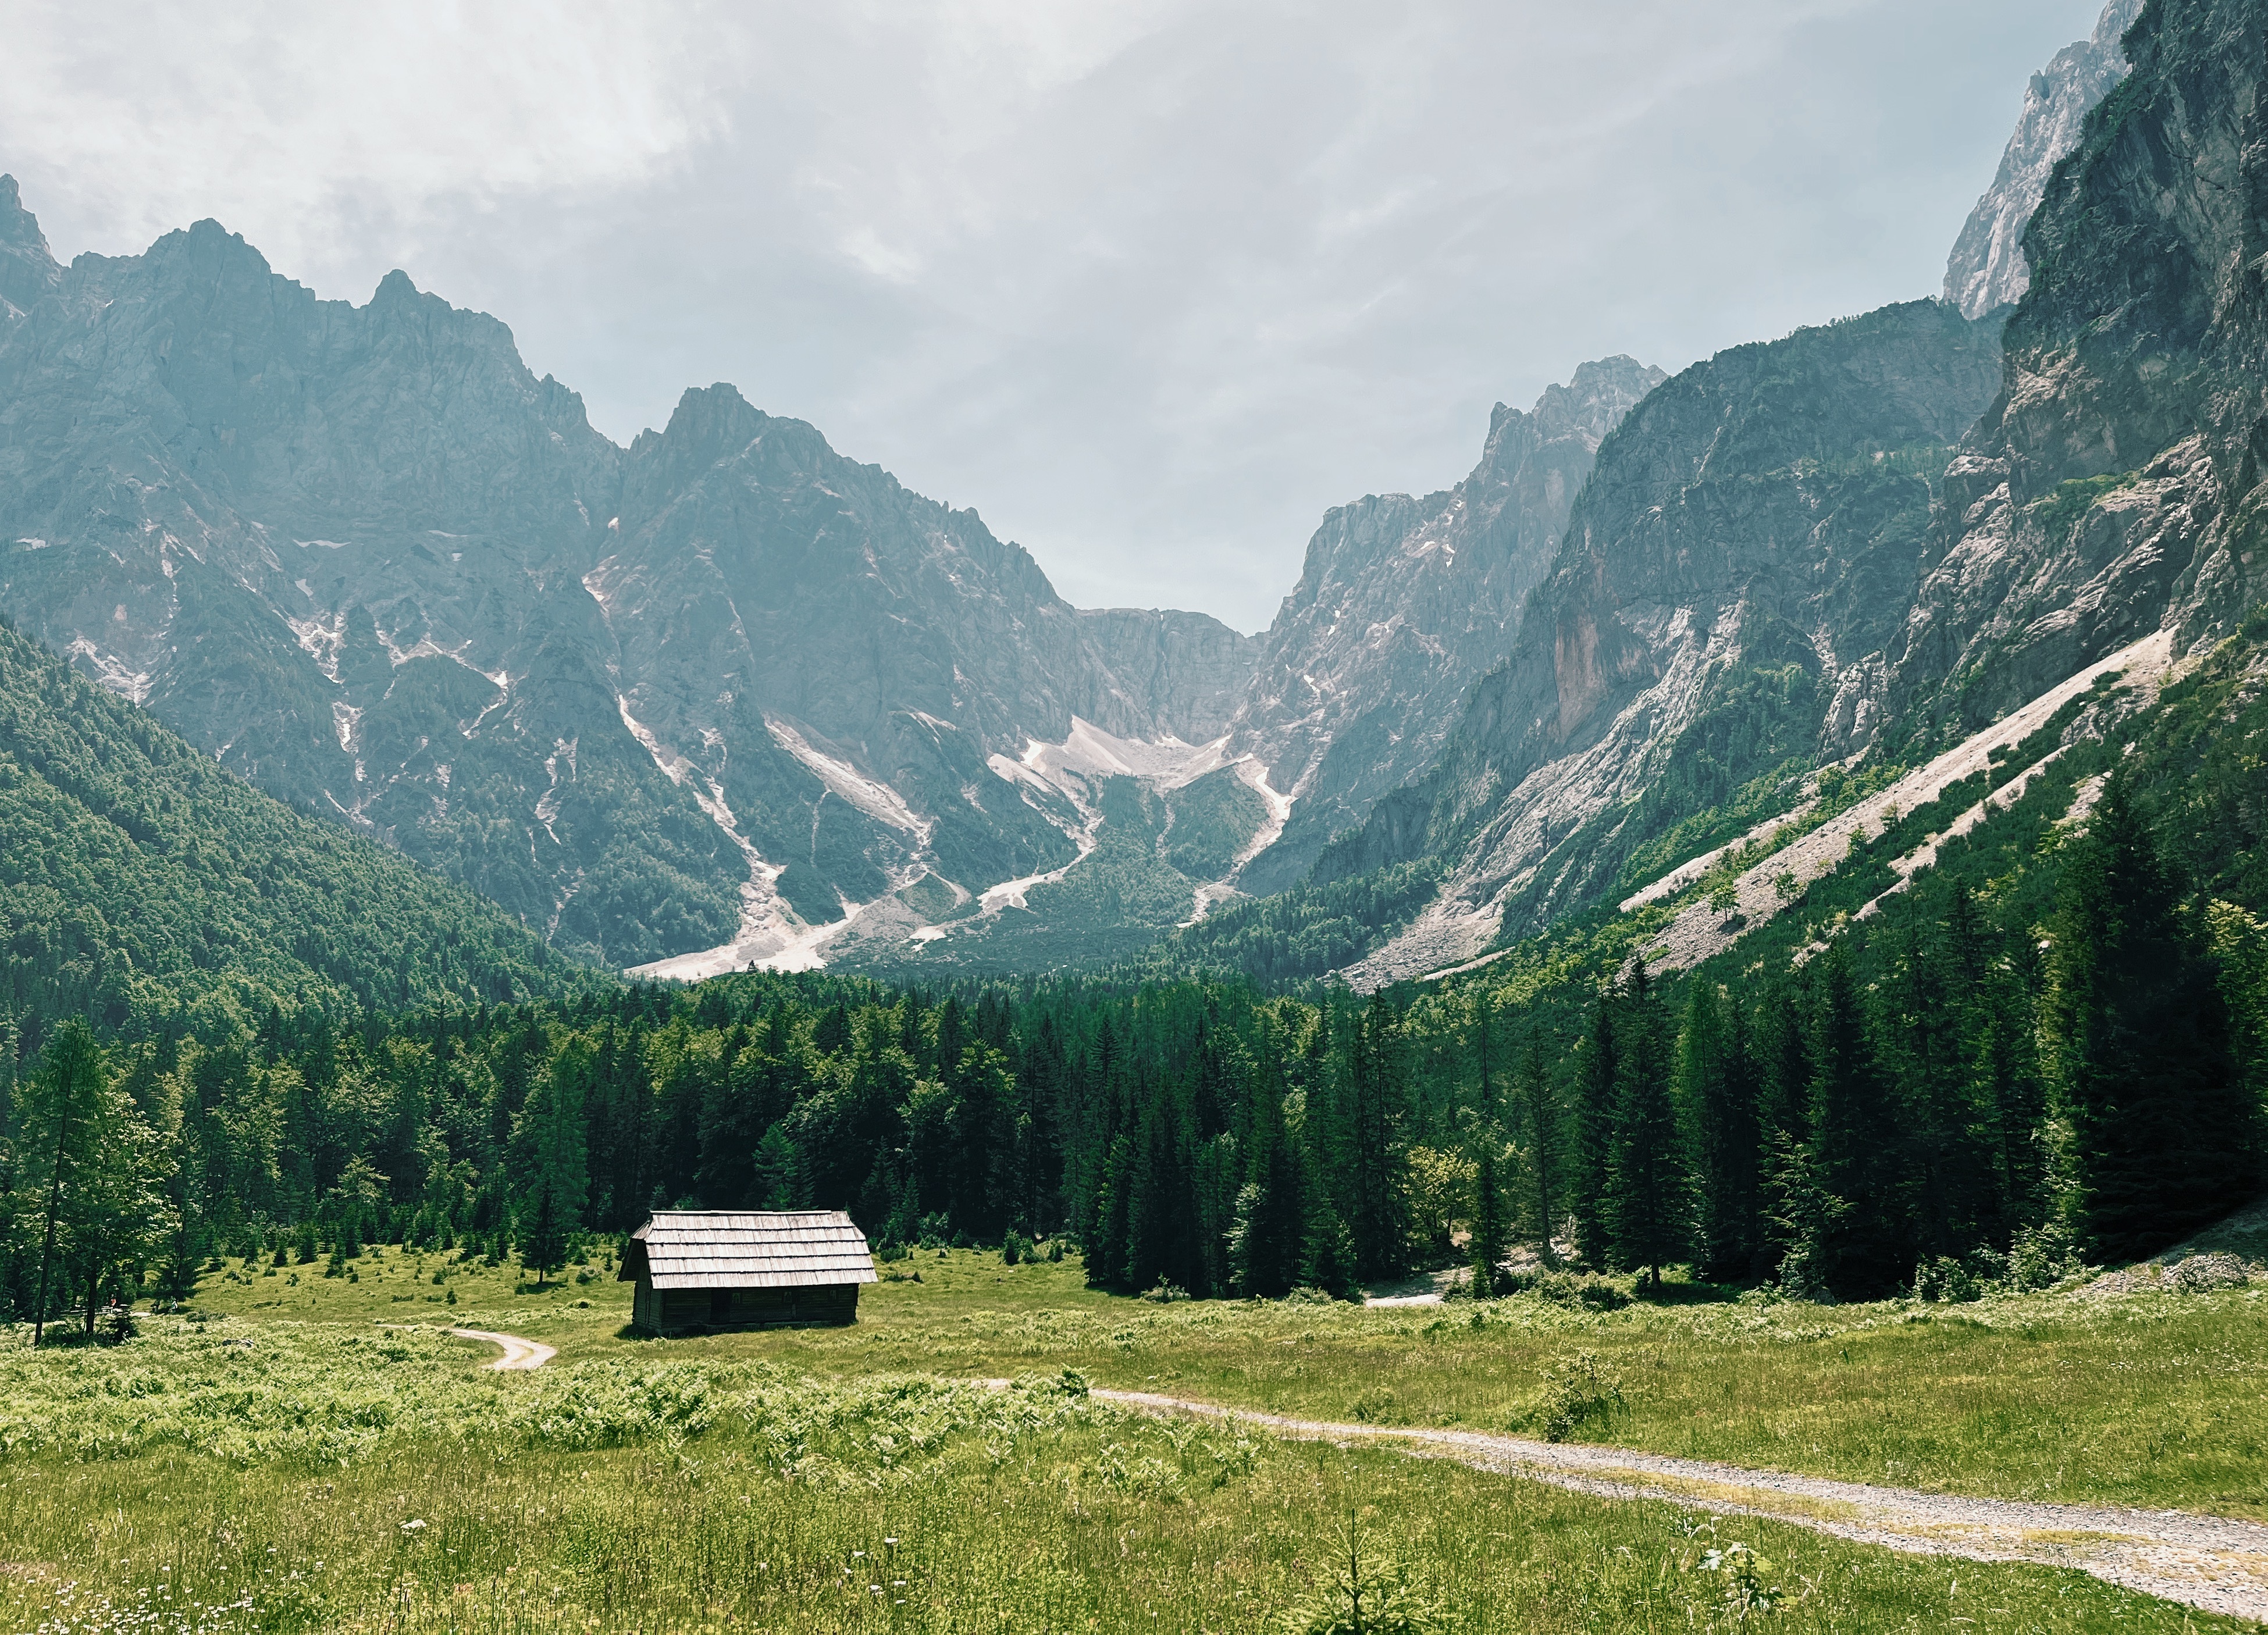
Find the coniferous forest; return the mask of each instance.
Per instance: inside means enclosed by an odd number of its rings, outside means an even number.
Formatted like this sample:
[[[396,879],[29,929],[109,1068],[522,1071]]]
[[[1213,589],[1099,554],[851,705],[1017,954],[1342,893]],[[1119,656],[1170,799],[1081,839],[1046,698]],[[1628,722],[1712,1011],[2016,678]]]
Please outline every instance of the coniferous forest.
[[[1774,1286],[1810,1298],[1948,1295],[2155,1249],[2238,1204],[2260,1184],[2268,934],[2250,911],[2257,795],[2241,760],[2187,762],[2177,729],[2105,778],[2083,833],[2059,819],[2084,764],[1856,923],[1832,902],[1880,885],[1859,854],[1773,928],[1794,958],[1742,944],[1690,975],[1648,973],[1628,919],[1574,925],[1462,981],[1355,996],[1341,985],[1269,989],[1240,974],[1030,978],[934,992],[821,975],[738,974],[688,989],[638,984],[537,1003],[389,1013],[272,1005],[257,1026],[189,1027],[177,1013],[103,1034],[78,1014],[15,1014],[0,1045],[11,1083],[5,1296],[18,1314],[81,1318],[144,1279],[184,1293],[216,1253],[343,1271],[365,1243],[390,1242],[519,1260],[539,1276],[659,1206],[848,1209],[887,1256],[916,1242],[1079,1249],[1095,1285],[1168,1296],[1341,1295],[1419,1270],[1469,1262],[1482,1287],[1566,1265]],[[1511,1244],[1537,1251],[1508,1272]]]

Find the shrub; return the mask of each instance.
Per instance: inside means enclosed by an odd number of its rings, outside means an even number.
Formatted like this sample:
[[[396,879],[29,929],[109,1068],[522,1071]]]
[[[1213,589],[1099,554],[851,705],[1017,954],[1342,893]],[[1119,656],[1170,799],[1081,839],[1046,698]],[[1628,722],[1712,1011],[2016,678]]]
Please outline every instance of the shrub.
[[[1013,1265],[1032,1260],[1035,1256],[1034,1246],[1029,1239],[1020,1233],[1011,1230],[1005,1237],[1002,1247],[1002,1258],[1005,1264]]]
[[[1373,1386],[1359,1393],[1352,1402],[1351,1411],[1356,1420],[1366,1424],[1381,1424],[1398,1422],[1397,1396],[1389,1387]]]
[[[1158,1284],[1144,1293],[1140,1298],[1153,1303],[1167,1304],[1188,1300],[1190,1297],[1188,1291],[1168,1280],[1161,1279]]]
[[[1631,1293],[1612,1280],[1593,1274],[1578,1275],[1563,1271],[1528,1271],[1511,1273],[1500,1279],[1500,1287],[1505,1293],[1527,1293],[1557,1305],[1602,1311],[1619,1310],[1631,1303]]]
[[[1544,1393],[1533,1418],[1548,1441],[1563,1442],[1591,1425],[1605,1425],[1626,1406],[1619,1374],[1587,1351],[1550,1364],[1543,1373]]]

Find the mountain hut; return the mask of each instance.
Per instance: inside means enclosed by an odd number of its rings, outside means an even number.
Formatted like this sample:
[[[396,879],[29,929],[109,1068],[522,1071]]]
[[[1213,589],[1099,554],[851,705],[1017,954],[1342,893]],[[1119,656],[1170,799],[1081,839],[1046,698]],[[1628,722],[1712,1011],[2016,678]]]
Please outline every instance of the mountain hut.
[[[773,1212],[658,1211],[633,1234],[622,1257],[617,1280],[634,1281],[633,1322],[652,1330],[848,1324],[855,1322],[858,1285],[879,1281],[866,1239],[845,1212],[838,1211]]]

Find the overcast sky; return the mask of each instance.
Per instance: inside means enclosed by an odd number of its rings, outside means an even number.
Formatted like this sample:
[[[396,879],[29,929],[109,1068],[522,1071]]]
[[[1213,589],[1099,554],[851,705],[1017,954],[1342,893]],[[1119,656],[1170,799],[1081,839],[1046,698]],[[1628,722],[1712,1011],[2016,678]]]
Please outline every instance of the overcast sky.
[[[596,425],[622,441],[666,420],[683,388],[720,380],[1025,544],[1074,602],[1201,608],[1248,630],[1270,620],[1325,508],[1368,492],[1447,487],[1473,465],[1493,401],[1526,405],[1582,360],[1624,351],[1674,370],[1723,347],[1935,291],[1958,225],[1991,176],[2033,70],[2092,27],[2100,0],[1488,0],[1477,4],[998,3],[681,5],[45,5],[0,0],[0,155],[59,254],[136,252],[162,231],[214,216],[323,296],[364,301],[387,269],[510,323],[530,365],[581,391]]]

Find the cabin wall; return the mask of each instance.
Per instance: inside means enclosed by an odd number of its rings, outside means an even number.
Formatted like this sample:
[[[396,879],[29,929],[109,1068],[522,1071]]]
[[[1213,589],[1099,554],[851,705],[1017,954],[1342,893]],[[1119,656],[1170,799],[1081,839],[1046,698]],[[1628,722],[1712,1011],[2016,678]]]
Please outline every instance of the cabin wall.
[[[858,1285],[855,1284],[764,1289],[651,1291],[642,1278],[634,1306],[635,1320],[648,1328],[666,1331],[696,1329],[742,1329],[789,1326],[836,1326],[855,1323]]]

